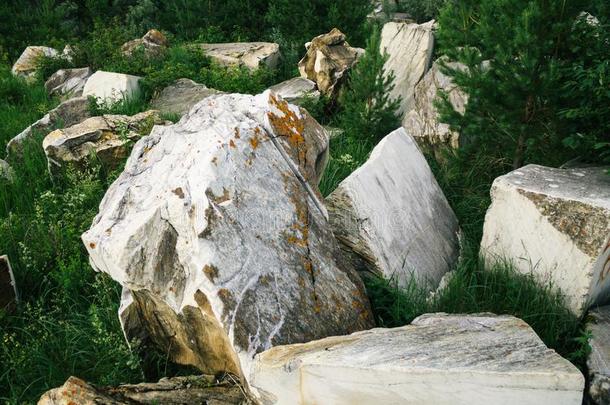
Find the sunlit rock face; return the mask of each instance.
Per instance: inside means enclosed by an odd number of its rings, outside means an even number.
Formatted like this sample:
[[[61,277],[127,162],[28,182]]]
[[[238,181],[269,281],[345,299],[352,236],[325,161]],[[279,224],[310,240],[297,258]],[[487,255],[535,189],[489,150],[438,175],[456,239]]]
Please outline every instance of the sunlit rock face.
[[[374,329],[345,336],[331,337],[307,343],[275,347],[256,356],[251,379],[251,383],[265,404],[286,405],[306,405],[310,404],[343,405],[359,404],[366,405],[391,404],[426,405],[514,405],[581,405],[585,378],[576,367],[548,348],[525,322],[512,316],[496,316],[491,314],[451,315],[440,313],[422,315],[406,326],[392,329]]]
[[[523,273],[533,273],[541,283],[550,283],[565,294],[568,304],[574,313],[581,314],[592,304],[606,302],[610,296],[610,177],[603,168],[557,169],[535,165],[528,165],[496,179],[491,190],[492,203],[486,215],[481,251],[488,263],[510,261],[517,270]]]
[[[339,93],[341,87],[346,78],[349,71],[364,53],[364,49],[351,47],[346,40],[346,35],[336,28],[333,28],[329,33],[323,34],[316,37],[310,42],[306,44],[307,51],[305,56],[299,61],[298,66],[301,77],[308,79],[316,83],[318,89],[321,93],[330,97],[336,97]]]
[[[256,96],[231,94],[210,96],[195,106],[176,125],[156,128],[136,144],[123,172],[107,192],[91,228],[82,236],[94,268],[109,274],[124,287],[120,315],[127,337],[149,338],[163,349],[168,349],[173,360],[213,373],[224,371],[245,377],[255,354],[276,345],[308,341],[332,335],[346,334],[371,327],[373,322],[363,284],[355,271],[343,265],[340,252],[329,225],[317,186],[328,157],[328,136],[324,129],[304,111],[267,92]]]
[[[434,289],[439,283],[444,274],[451,270],[456,263],[459,255],[459,228],[457,219],[414,139],[401,128],[385,137],[375,148],[366,162],[343,181],[327,199],[333,231],[355,267],[362,271],[376,274],[394,282],[403,287],[409,284],[414,278],[422,285]]]
[[[384,25],[381,34],[380,52],[387,53],[388,59],[384,66],[386,75],[394,73],[394,87],[389,95],[391,99],[401,99],[399,111],[401,118],[414,107],[415,103],[414,97],[415,87],[430,67],[434,46],[434,37],[433,32],[434,20],[423,24],[419,24],[404,22],[389,22]]]

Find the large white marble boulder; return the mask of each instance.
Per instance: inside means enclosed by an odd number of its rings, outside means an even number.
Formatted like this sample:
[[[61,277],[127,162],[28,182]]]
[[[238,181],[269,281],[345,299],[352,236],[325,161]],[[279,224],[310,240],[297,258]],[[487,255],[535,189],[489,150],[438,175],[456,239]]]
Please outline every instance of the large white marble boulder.
[[[276,68],[280,59],[280,52],[279,45],[275,43],[263,42],[239,42],[235,43],[204,43],[198,45],[211,59],[220,65],[225,66],[243,66],[255,70],[262,66],[272,69]]]
[[[393,280],[401,286],[406,286],[414,276],[422,285],[427,284],[432,290],[436,287],[445,273],[451,270],[459,256],[458,221],[414,139],[401,128],[388,135],[376,146],[367,162],[347,177],[327,199],[331,225],[336,236],[356,267]]]
[[[320,98],[320,93],[317,89],[316,83],[311,80],[301,77],[296,77],[277,84],[271,87],[270,90],[271,90],[280,96],[285,100],[291,103],[299,103],[307,99],[311,99],[316,100]]]
[[[594,405],[606,405],[610,404],[610,306],[606,306],[592,309],[588,315],[590,319],[587,325],[587,329],[591,334],[591,339],[588,341],[592,351],[588,354],[587,365],[589,376],[589,395],[590,399]]]
[[[170,123],[161,119],[158,111],[150,110],[133,116],[117,115],[106,115],[89,118],[80,123],[66,128],[53,131],[46,136],[42,145],[48,161],[50,174],[58,173],[67,167],[84,168],[89,160],[93,155],[110,170],[119,166],[129,155],[133,143],[142,137],[148,135],[155,125],[165,125]]]
[[[335,97],[338,93],[341,85],[347,76],[347,73],[364,53],[364,49],[351,47],[346,40],[346,35],[336,28],[334,28],[329,33],[323,34],[316,37],[310,42],[306,44],[307,51],[305,56],[299,61],[298,66],[301,77],[308,79],[316,83],[319,91],[323,94]]]
[[[59,52],[55,49],[44,46],[28,46],[22,53],[12,67],[12,71],[13,75],[25,78],[26,80],[30,80],[34,79],[38,66],[39,60],[43,57],[55,57],[59,55]]]
[[[435,150],[444,147],[459,148],[459,134],[449,128],[449,125],[440,121],[440,115],[434,103],[440,96],[439,92],[444,92],[455,111],[464,114],[469,96],[454,84],[452,78],[442,72],[441,68],[444,58],[434,61],[432,66],[415,88],[413,109],[408,112],[402,122],[408,133],[412,135],[421,146]],[[445,62],[451,69],[465,69],[464,65],[453,62]]]
[[[92,96],[106,103],[113,103],[125,99],[133,98],[139,93],[140,89],[139,85],[140,77],[126,74],[101,71],[96,71],[87,81],[84,86],[82,96],[87,97]]]
[[[585,378],[576,367],[547,347],[524,321],[511,316],[496,316],[491,314],[449,315],[440,313],[423,315],[413,321],[411,325],[390,329],[374,329],[345,336],[332,337],[307,343],[275,347],[256,356],[251,382],[265,404],[288,405],[323,404],[328,405],[371,404],[452,405],[581,405]]]
[[[18,303],[18,294],[14,276],[8,257],[9,256],[3,255],[0,258],[0,312],[6,313],[14,311]]]
[[[49,78],[45,83],[45,88],[48,94],[52,96],[58,96],[64,99],[68,99],[72,97],[78,97],[82,96],[84,86],[89,77],[94,73],[88,66],[84,68],[72,69],[60,69],[52,75]]]
[[[221,93],[220,91],[206,87],[205,85],[197,83],[190,79],[182,78],[164,88],[151,102],[151,107],[163,113],[170,114],[175,114],[182,116],[188,112],[192,107],[200,101],[208,96]]]
[[[602,168],[576,169],[557,169],[534,165],[528,165],[496,179],[491,190],[492,203],[486,215],[481,250],[489,264],[500,261],[511,261],[517,271],[524,273],[532,273],[543,283],[550,283],[563,292],[572,311],[580,316],[590,304],[606,302],[610,295],[610,178]]]
[[[37,121],[26,128],[8,142],[6,149],[7,155],[20,156],[23,154],[26,142],[33,142],[38,136],[42,138],[52,131],[60,127],[67,127],[78,123],[90,117],[89,106],[89,100],[85,97],[75,97],[61,103],[57,107],[50,111]]]
[[[402,118],[409,111],[414,108],[415,102],[414,97],[415,87],[427,71],[430,65],[434,47],[434,37],[433,32],[434,20],[423,24],[400,22],[389,22],[384,25],[381,35],[380,51],[389,55],[384,67],[386,74],[393,73],[395,77],[394,82],[394,88],[389,95],[391,99],[401,98],[399,113]]]
[[[120,313],[126,337],[148,338],[167,351],[174,361],[195,366],[205,372],[228,372],[246,377],[254,355],[275,345],[302,342],[337,334],[346,334],[371,327],[374,323],[363,285],[356,272],[343,264],[317,188],[328,155],[328,136],[322,127],[303,110],[288,104],[268,91],[256,96],[234,94],[210,96],[199,103],[175,125],[154,128],[153,132],[135,145],[124,171],[107,192],[91,227],[82,237],[94,268],[110,275],[124,287]]]

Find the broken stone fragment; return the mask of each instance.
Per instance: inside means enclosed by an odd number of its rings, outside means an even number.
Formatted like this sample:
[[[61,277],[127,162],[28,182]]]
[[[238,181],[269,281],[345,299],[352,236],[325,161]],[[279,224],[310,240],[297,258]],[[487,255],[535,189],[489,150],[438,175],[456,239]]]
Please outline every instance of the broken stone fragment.
[[[197,44],[198,47],[204,51],[207,56],[220,65],[225,66],[243,66],[255,70],[262,66],[271,69],[275,69],[278,65],[280,57],[280,52],[279,45],[275,43],[263,42],[238,42],[236,43],[209,43]]]
[[[192,107],[203,99],[211,95],[223,93],[217,90],[208,88],[205,85],[197,83],[189,79],[183,78],[164,88],[151,102],[151,107],[159,111],[164,114],[175,114],[182,116],[188,112]]]
[[[148,339],[169,353],[170,358],[179,363],[192,365],[208,373],[230,372],[246,383],[250,365],[255,354],[278,344],[295,343],[370,328],[373,322],[364,287],[356,272],[342,263],[339,250],[326,219],[326,213],[317,188],[328,154],[328,136],[321,126],[303,110],[289,104],[268,91],[256,96],[233,94],[209,96],[196,105],[176,125],[154,128],[151,135],[137,142],[123,172],[107,192],[92,226],[82,237],[94,268],[110,275],[124,287],[120,315],[126,337]]]
[[[446,94],[454,110],[462,114],[464,113],[468,99],[468,95],[462,91],[454,84],[452,79],[441,71],[442,64],[447,63],[448,68],[464,70],[465,66],[459,63],[450,63],[443,58],[436,61],[415,88],[413,109],[406,114],[403,125],[409,134],[413,136],[421,147],[436,152],[445,147],[457,149],[460,145],[458,133],[450,129],[448,124],[440,122],[440,116],[434,102],[440,97],[440,92]]]
[[[131,144],[140,138],[149,134],[154,125],[164,125],[169,123],[161,119],[158,111],[150,110],[133,116],[117,115],[104,115],[87,119],[80,123],[70,127],[53,131],[46,136],[42,145],[49,164],[49,170],[53,175],[69,164],[73,167],[84,167],[88,159],[94,154],[108,169],[116,168],[129,154]]]
[[[42,139],[50,132],[62,126],[67,127],[81,122],[90,117],[89,108],[89,100],[85,97],[76,97],[65,101],[49,112],[43,117],[28,127],[19,134],[10,140],[7,145],[7,155],[21,157],[26,143],[32,142],[39,137]]]
[[[41,58],[46,57],[54,57],[59,55],[59,52],[55,49],[44,46],[28,46],[26,48],[12,67],[12,71],[13,75],[25,78],[26,80],[30,81],[34,79],[38,68],[38,64]]]
[[[347,75],[347,73],[355,64],[359,58],[364,53],[363,49],[351,47],[347,42],[345,34],[335,28],[328,33],[315,37],[310,43],[306,44],[307,52],[305,56],[299,61],[298,66],[301,77],[308,79],[316,83],[319,91],[323,94],[333,97],[337,96],[341,86]]]
[[[0,257],[0,312],[9,313],[14,311],[18,303],[18,294],[14,276],[11,267],[8,256],[4,255]]]
[[[197,404],[220,405],[238,405],[251,403],[240,387],[228,378],[219,380],[211,376],[189,376],[185,377],[162,378],[158,383],[147,383],[123,385],[116,387],[98,387],[88,383],[76,377],[70,377],[63,386],[51,390],[42,395],[37,405],[136,405],[155,404],[172,405]]]
[[[588,356],[587,365],[589,376],[589,394],[591,403],[595,405],[605,405],[610,404],[610,306],[606,306],[592,309],[588,315],[591,318],[587,324],[587,330],[592,334],[589,343],[591,350]]]
[[[459,257],[458,221],[414,139],[401,128],[388,135],[376,146],[367,162],[347,177],[327,199],[330,221],[335,235],[353,264],[360,270],[372,273],[394,281],[400,286],[406,286],[414,278],[421,284],[433,290],[446,272],[450,271]]]
[[[4,160],[0,159],[0,179],[8,180],[9,182],[13,180],[14,176],[14,172],[13,170],[8,163]]]
[[[274,92],[290,103],[298,104],[307,99],[318,100],[320,96],[320,92],[316,89],[316,83],[308,79],[300,77],[290,79],[275,85],[269,89]]]
[[[61,69],[54,73],[45,83],[45,88],[48,94],[52,96],[58,96],[64,100],[69,98],[82,96],[84,86],[87,80],[93,73],[89,67],[74,69]]]
[[[106,103],[114,103],[122,100],[136,97],[140,91],[139,82],[141,77],[119,73],[101,71],[97,71],[88,78],[83,89],[83,96],[86,97],[92,96]]]
[[[548,348],[525,322],[515,317],[489,314],[451,315],[440,313],[419,316],[408,326],[390,329],[374,329],[345,336],[336,336],[306,343],[274,347],[256,356],[251,379],[252,385],[265,404],[288,405],[324,404],[341,405],[357,404],[364,405],[394,404],[431,405],[580,405],[583,397],[584,377],[576,367]]]
[[[121,52],[126,56],[131,56],[135,50],[142,49],[146,57],[156,57],[161,55],[168,48],[169,42],[163,33],[155,29],[151,29],[141,38],[127,42],[121,46]]]
[[[423,24],[400,22],[389,22],[384,25],[381,34],[380,52],[389,54],[384,67],[386,74],[394,73],[394,87],[389,94],[390,99],[396,100],[400,97],[401,101],[399,111],[400,116],[404,118],[405,114],[413,108],[415,103],[414,99],[415,87],[427,71],[431,63],[434,45],[433,20]]]
[[[489,264],[509,261],[520,273],[531,273],[542,283],[550,283],[565,295],[570,309],[579,316],[592,304],[604,304],[610,296],[610,177],[603,168],[557,169],[535,165],[528,165],[498,178],[494,181],[491,191],[492,203],[486,215],[481,250]]]

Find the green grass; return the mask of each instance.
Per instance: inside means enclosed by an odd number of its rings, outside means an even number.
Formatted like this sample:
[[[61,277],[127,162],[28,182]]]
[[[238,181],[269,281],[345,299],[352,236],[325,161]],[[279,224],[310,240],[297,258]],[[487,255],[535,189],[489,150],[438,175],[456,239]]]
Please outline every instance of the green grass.
[[[62,384],[72,374],[100,384],[113,384],[156,380],[162,376],[183,373],[182,369],[169,364],[163,355],[144,347],[132,352],[126,344],[119,323],[117,313],[120,300],[120,286],[105,275],[96,273],[91,269],[80,236],[89,226],[108,187],[118,173],[108,173],[94,163],[87,172],[69,172],[52,182],[47,171],[47,161],[41,146],[43,133],[25,144],[23,159],[10,159],[15,175],[12,183],[0,179],[0,253],[9,255],[21,298],[21,305],[15,314],[0,314],[0,403],[18,404],[35,403],[44,391]],[[4,147],[9,140],[54,105],[55,101],[47,98],[41,83],[28,85],[12,76],[6,67],[0,67],[0,93],[6,96],[0,100],[0,117],[6,117],[0,123],[0,147]],[[101,108],[99,112],[133,113],[146,108],[146,103],[139,98],[131,101]]]

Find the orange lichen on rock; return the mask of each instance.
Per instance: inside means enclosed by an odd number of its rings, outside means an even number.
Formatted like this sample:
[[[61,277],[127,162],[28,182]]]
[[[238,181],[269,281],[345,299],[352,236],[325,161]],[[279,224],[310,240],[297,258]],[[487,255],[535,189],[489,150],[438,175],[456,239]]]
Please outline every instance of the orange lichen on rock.
[[[291,110],[287,102],[283,100],[278,100],[272,93],[270,96],[270,104],[276,107],[282,114],[281,116],[272,112],[268,112],[268,117],[272,125],[277,136],[286,138],[294,151],[296,151],[296,157],[301,164],[305,163],[307,147],[303,134],[305,126],[304,120]]]

